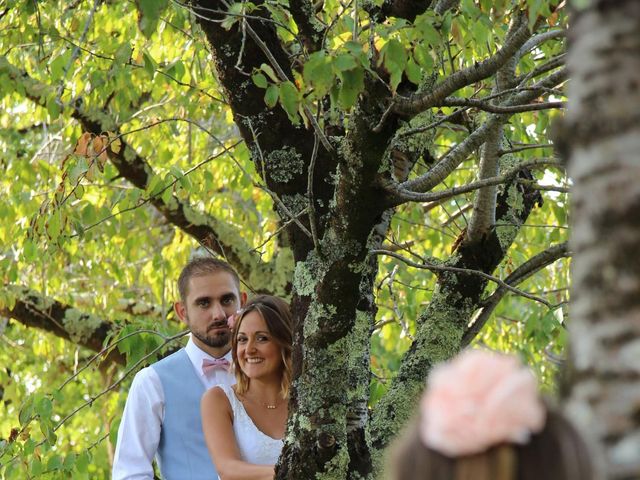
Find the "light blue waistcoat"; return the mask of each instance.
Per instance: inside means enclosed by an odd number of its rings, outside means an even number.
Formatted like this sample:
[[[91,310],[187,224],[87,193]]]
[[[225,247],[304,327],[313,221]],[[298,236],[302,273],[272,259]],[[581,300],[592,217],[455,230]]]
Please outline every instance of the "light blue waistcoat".
[[[152,365],[161,380],[165,402],[165,410],[157,456],[162,475],[165,480],[209,480],[217,478],[217,473],[206,446],[202,429],[200,410],[200,401],[205,389],[192,364],[185,350],[182,349]]]

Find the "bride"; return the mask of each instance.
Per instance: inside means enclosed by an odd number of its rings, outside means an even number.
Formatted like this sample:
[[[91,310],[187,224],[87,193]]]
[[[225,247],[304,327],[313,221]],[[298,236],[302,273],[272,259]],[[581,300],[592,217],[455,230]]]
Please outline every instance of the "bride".
[[[272,480],[274,476],[274,466],[281,452],[288,413],[288,397],[292,371],[291,364],[293,327],[291,315],[287,304],[277,296],[259,295],[249,301],[236,317],[232,339],[232,356],[237,384],[233,386],[217,386],[207,391],[201,401],[203,429],[206,443],[221,480]]]

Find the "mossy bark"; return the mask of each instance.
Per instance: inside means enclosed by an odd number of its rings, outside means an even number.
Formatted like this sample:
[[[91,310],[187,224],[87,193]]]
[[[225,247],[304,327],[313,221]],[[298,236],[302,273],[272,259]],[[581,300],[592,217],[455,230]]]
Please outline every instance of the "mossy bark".
[[[420,392],[424,389],[426,375],[435,363],[449,359],[459,351],[463,335],[472,316],[477,309],[488,281],[477,275],[446,272],[439,275],[436,288],[429,305],[419,317],[415,340],[403,358],[400,369],[388,392],[376,406],[372,420],[371,431],[373,446],[379,450],[384,449],[405,424],[414,411]],[[478,242],[468,243],[465,232],[460,233],[461,241],[446,265],[452,267],[476,270],[491,274],[501,261],[536,203],[542,201],[539,193],[512,184],[507,186],[497,199],[496,217],[499,224],[509,224],[507,228],[495,228]]]

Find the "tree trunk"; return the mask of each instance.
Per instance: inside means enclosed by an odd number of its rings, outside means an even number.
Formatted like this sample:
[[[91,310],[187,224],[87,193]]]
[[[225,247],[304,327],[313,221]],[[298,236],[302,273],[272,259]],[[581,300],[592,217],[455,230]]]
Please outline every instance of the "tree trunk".
[[[574,15],[570,40],[569,66],[572,78],[569,91],[570,105],[560,136],[569,154],[569,172],[575,183],[573,199],[573,236],[571,245],[574,252],[571,333],[571,354],[569,412],[591,441],[599,443],[597,462],[610,480],[632,480],[640,477],[640,287],[640,186],[640,114],[640,3],[633,0],[613,2],[594,0]]]

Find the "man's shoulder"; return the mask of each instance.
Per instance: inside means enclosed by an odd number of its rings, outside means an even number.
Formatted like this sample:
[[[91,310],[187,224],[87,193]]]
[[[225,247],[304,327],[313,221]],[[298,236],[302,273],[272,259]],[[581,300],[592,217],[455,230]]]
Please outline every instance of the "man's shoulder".
[[[158,375],[154,368],[153,369],[152,365],[145,367],[138,371],[135,375],[133,381],[132,388],[138,385],[145,385],[149,383],[154,383],[158,379]]]
[[[165,368],[181,363],[185,361],[189,362],[189,358],[186,352],[185,348],[181,348],[173,353],[152,364],[148,367],[156,371],[159,371]]]

